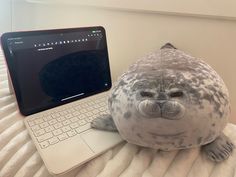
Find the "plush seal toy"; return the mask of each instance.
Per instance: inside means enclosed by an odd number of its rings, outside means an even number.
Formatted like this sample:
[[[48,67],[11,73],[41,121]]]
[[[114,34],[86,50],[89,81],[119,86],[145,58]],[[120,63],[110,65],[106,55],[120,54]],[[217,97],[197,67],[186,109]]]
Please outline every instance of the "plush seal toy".
[[[230,111],[229,96],[227,89],[223,81],[217,73],[207,64],[203,61],[193,57],[177,49],[168,43],[158,51],[145,56],[129,67],[128,71],[122,75],[112,89],[108,102],[108,106],[110,111],[110,115],[103,115],[94,120],[91,125],[93,128],[111,131],[118,131],[123,139],[130,143],[146,147],[167,151],[202,146],[202,150],[213,161],[219,162],[229,157],[233,150],[234,146],[230,140],[222,131],[226,125]]]

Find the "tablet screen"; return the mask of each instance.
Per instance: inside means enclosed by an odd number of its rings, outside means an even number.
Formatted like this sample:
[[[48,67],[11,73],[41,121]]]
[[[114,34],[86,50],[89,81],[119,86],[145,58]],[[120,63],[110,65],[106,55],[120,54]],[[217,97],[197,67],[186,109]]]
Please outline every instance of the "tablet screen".
[[[86,28],[65,29],[23,32],[6,33],[1,37],[2,45],[6,59],[15,92],[20,110],[24,115],[28,115],[66,103],[108,90],[111,86],[111,81],[105,31],[103,27],[90,27]]]

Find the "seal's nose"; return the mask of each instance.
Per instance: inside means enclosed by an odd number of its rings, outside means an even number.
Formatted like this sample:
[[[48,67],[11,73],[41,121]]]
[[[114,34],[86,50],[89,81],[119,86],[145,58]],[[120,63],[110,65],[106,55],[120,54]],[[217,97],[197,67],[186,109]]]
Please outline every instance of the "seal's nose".
[[[156,104],[158,104],[161,109],[162,107],[162,106],[168,101],[164,100],[158,100],[157,99]]]
[[[167,100],[168,98],[167,94],[164,92],[160,92],[157,98],[159,100]]]

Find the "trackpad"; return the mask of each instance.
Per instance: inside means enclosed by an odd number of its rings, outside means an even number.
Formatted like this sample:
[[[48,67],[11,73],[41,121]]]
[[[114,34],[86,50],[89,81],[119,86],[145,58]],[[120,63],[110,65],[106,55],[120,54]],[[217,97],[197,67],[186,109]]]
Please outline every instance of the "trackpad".
[[[83,139],[89,146],[94,152],[101,152],[110,148],[114,146],[123,141],[118,133],[114,132],[112,132],[97,130],[92,129],[90,130],[85,132],[81,134],[81,136]]]

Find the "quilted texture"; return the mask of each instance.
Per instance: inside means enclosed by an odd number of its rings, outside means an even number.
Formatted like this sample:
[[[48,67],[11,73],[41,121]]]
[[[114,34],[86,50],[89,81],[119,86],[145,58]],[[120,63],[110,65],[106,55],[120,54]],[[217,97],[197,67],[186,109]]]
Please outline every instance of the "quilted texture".
[[[236,151],[234,151],[233,155],[223,163],[216,164],[208,160],[202,154],[198,148],[186,150],[167,152],[162,152],[146,148],[142,148],[137,146],[126,143],[123,143],[94,159],[82,166],[77,168],[69,173],[62,176],[67,177],[119,177],[172,177],[206,177],[210,176],[215,177],[236,177],[235,166],[236,168]],[[15,97],[9,93],[6,68],[2,53],[0,53],[0,177],[51,177],[44,165],[23,123],[23,118],[18,111]],[[236,145],[236,126],[229,123],[224,131],[232,140]]]

